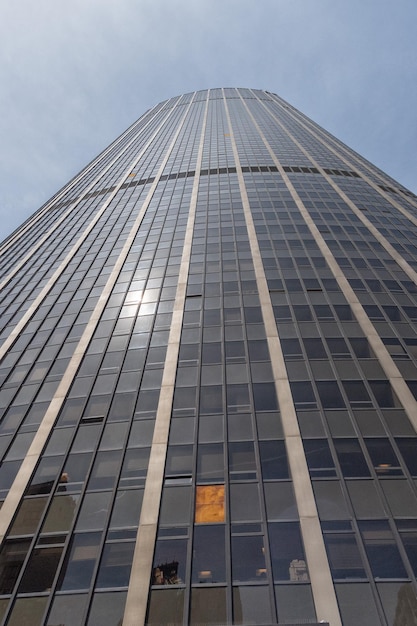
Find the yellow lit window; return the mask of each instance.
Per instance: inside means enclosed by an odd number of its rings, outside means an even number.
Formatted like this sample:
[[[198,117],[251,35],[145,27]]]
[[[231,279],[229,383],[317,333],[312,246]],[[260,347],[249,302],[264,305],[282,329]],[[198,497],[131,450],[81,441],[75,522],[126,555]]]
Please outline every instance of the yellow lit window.
[[[195,520],[196,523],[216,523],[225,521],[224,489],[224,485],[205,485],[196,487],[196,497]]]

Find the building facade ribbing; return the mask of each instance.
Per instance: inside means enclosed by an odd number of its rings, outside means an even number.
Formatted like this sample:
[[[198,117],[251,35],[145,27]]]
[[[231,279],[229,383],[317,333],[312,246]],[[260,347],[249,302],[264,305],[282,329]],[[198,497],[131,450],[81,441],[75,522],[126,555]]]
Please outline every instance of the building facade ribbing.
[[[273,93],[247,89],[212,89],[179,96],[153,107],[3,243],[0,249],[0,373],[2,381],[0,435],[0,619],[6,626],[127,626],[327,623],[331,626],[411,626],[417,624],[417,198]]]

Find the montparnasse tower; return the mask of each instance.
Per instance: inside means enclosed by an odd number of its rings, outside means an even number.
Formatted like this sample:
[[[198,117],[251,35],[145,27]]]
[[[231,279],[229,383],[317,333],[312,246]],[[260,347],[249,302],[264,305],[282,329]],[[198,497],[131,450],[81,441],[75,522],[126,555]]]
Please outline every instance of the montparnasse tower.
[[[227,88],[197,91],[155,105],[10,236],[0,247],[0,415],[0,620],[6,626],[159,626],[290,625],[326,623],[333,626],[414,626],[417,621],[417,197],[274,94],[261,90]]]

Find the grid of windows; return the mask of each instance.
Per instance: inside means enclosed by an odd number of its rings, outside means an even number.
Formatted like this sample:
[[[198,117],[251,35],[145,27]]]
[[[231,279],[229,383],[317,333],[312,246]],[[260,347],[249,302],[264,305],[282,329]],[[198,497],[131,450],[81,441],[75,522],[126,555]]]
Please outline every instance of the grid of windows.
[[[120,624],[130,626],[128,586],[150,587],[142,624],[294,624],[329,620],[332,626],[390,625],[417,618],[417,436],[414,428],[417,412],[417,218],[415,197],[272,93],[246,89],[213,89],[173,98],[152,108],[5,242],[0,250],[0,357],[0,500],[4,503],[0,515],[0,619],[5,626],[28,623],[35,626]],[[300,467],[301,483],[315,496],[311,517],[317,521],[330,584],[321,589],[301,501],[293,468]],[[147,493],[153,490],[156,461],[163,481],[154,498],[158,523],[149,547],[150,570],[137,572],[135,548],[151,517]],[[267,329],[270,312],[285,365],[279,374]],[[299,460],[287,421],[289,401],[303,442]],[[170,427],[163,436],[157,416],[164,410]],[[364,320],[383,344],[380,350],[364,330]],[[330,618],[322,607],[331,596],[337,609]],[[171,394],[163,385],[169,371],[175,383]],[[406,381],[403,393],[392,386],[392,377]],[[244,210],[249,203],[251,225]],[[284,382],[291,394],[285,400]]]

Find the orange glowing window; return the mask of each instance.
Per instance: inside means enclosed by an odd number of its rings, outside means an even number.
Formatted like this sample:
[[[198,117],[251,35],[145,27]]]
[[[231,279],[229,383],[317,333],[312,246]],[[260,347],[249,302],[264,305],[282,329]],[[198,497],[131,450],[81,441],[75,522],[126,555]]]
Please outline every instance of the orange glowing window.
[[[224,485],[205,485],[196,487],[195,523],[216,523],[225,521],[224,490]]]

